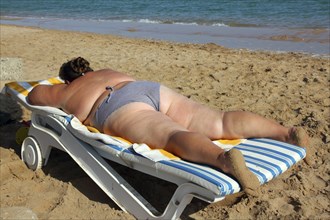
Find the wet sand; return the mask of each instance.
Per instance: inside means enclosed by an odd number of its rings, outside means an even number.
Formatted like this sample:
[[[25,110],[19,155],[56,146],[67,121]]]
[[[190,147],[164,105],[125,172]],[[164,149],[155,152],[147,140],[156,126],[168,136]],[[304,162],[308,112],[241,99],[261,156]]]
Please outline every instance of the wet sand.
[[[0,24],[27,26],[49,29],[88,32],[103,34],[110,34],[133,38],[160,40],[185,43],[198,43],[202,44],[209,43],[214,43],[221,46],[238,49],[242,48],[257,51],[255,50],[264,51],[297,52],[310,53],[316,55],[330,55],[329,37],[330,33],[329,29],[325,28],[316,28],[312,29],[300,28],[295,29],[291,28],[244,26],[230,26],[222,25],[218,26],[202,25],[188,25],[168,23],[130,22],[98,20],[82,20],[54,18],[28,18],[6,17],[0,17]]]

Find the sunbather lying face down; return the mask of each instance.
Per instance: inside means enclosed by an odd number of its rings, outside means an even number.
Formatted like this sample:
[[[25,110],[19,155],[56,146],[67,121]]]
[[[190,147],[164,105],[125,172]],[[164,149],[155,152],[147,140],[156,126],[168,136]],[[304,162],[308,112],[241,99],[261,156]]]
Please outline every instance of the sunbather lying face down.
[[[122,137],[134,143],[145,143],[154,148],[162,148],[184,159],[213,166],[233,176],[238,180],[245,191],[252,194],[259,185],[257,177],[246,167],[243,156],[236,148],[225,153],[221,148],[213,144],[211,140],[218,139],[259,138],[269,138],[294,144],[303,147],[307,147],[308,135],[300,128],[287,128],[275,122],[252,113],[239,111],[233,112],[223,112],[209,108],[191,100],[158,83],[145,81],[137,81],[129,75],[109,69],[94,71],[89,67],[89,63],[80,57],[63,64],[60,70],[60,76],[66,83],[52,86],[44,85],[37,86],[29,93],[28,98],[30,104],[51,106],[61,108],[66,112],[74,115],[86,125],[94,126],[104,133]]]

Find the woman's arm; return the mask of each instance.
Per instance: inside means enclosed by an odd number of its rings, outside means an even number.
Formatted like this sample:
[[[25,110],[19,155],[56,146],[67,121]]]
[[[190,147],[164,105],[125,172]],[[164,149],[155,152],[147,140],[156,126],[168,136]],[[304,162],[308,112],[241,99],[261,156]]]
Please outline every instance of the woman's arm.
[[[64,90],[65,89],[67,85],[63,84],[58,84],[60,85],[39,85],[33,88],[29,93],[27,99],[28,99],[28,103],[33,105],[48,106],[56,107],[60,108],[61,106]]]

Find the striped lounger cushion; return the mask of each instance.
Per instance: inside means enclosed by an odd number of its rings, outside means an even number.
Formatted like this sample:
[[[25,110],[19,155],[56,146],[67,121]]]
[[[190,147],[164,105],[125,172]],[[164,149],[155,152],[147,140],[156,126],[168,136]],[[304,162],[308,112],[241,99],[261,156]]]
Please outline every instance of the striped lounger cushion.
[[[205,165],[185,161],[166,152],[164,158],[160,160],[158,158],[154,159],[150,157],[150,153],[146,156],[142,153],[138,151],[139,147],[145,148],[145,144],[132,144],[119,138],[99,133],[93,133],[89,132],[87,127],[81,124],[78,119],[73,118],[70,122],[69,130],[78,138],[96,147],[97,151],[107,159],[107,154],[118,155],[129,164],[134,162],[149,164],[157,169],[188,180],[209,189],[217,195],[224,196],[241,191],[239,184],[233,179],[220,171]],[[240,150],[243,154],[248,167],[258,178],[261,184],[268,182],[287,170],[296,163],[305,157],[306,153],[305,149],[297,146],[269,139],[244,139],[233,145],[225,144],[225,151],[233,147]],[[96,143],[95,140],[103,142],[102,146]],[[149,149],[149,151],[156,151],[159,156],[158,150]],[[216,140],[214,143],[222,147]]]
[[[43,108],[31,106],[26,101],[26,97],[29,91],[37,84],[55,84],[63,82],[57,77],[51,79],[34,82],[15,82],[7,84],[3,91],[8,94],[14,96],[23,104],[31,109],[45,110],[64,118],[63,123],[66,123],[70,132],[79,139],[95,147],[98,152],[107,159],[108,155],[120,157],[128,163],[139,163],[146,164],[156,169],[190,181],[202,186],[220,196],[224,196],[238,192],[241,190],[239,185],[235,180],[223,173],[208,166],[189,162],[176,157],[167,152],[161,151],[156,151],[140,144],[132,144],[120,138],[114,137],[100,133],[90,132],[90,129],[80,123],[78,119],[71,115],[67,115],[63,111],[49,107]],[[282,173],[299,161],[304,158],[306,154],[305,149],[285,143],[268,139],[246,139],[226,142],[222,141],[214,141],[214,143],[227,150],[233,147],[239,149],[243,154],[248,167],[258,178],[261,184],[268,182]]]

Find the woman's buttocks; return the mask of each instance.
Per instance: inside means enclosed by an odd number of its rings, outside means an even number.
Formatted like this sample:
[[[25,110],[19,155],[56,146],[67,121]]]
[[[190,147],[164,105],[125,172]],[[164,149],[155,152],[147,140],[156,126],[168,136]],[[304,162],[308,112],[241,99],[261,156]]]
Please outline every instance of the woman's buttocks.
[[[103,101],[99,106],[95,113],[94,122],[95,126],[99,127],[103,127],[103,124],[108,117],[114,112],[127,104],[134,103],[138,102],[147,104],[153,108],[154,110],[159,111],[160,105],[160,84],[155,82],[141,81],[135,81],[127,84],[118,90],[114,89],[107,97],[105,97]]]
[[[156,110],[159,111],[160,89],[160,85],[159,83],[144,81],[137,81],[129,83],[120,89],[118,90],[114,90],[111,95],[109,99],[109,108],[113,109],[112,112],[125,105],[130,103],[137,102],[142,102],[147,104],[151,106]],[[101,104],[103,104],[107,101],[105,100],[106,101]]]

